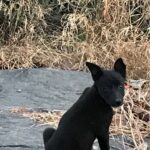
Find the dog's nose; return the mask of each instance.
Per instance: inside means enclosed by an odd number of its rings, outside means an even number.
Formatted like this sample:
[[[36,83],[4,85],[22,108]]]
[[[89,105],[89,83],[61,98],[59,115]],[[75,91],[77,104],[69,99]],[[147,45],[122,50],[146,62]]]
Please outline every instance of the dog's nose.
[[[116,99],[116,105],[119,106],[122,104],[122,100],[120,99]]]

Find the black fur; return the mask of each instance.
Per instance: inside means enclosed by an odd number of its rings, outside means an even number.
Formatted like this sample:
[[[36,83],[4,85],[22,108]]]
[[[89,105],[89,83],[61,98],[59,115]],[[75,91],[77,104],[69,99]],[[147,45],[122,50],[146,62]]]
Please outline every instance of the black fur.
[[[93,86],[85,89],[83,93],[80,97],[78,101],[64,114],[59,123],[57,130],[52,129],[54,128],[49,128],[45,130],[43,135],[45,150],[91,150],[94,141],[97,137],[101,150],[109,150],[109,127],[111,123],[113,114],[112,107],[117,107],[123,104],[124,88],[124,82],[126,74],[126,67],[121,58],[120,58],[115,62],[113,70],[103,70],[98,66],[94,64],[87,62],[86,64],[90,71],[92,75],[94,82]]]

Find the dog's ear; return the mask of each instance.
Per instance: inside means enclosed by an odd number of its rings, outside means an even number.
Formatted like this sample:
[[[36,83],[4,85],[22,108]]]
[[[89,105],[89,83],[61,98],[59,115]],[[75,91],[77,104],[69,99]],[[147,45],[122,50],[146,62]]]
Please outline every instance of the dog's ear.
[[[118,58],[114,64],[114,70],[119,73],[120,73],[123,78],[126,78],[126,66],[123,61],[122,58]]]
[[[93,79],[94,81],[98,80],[103,73],[102,69],[98,66],[95,64],[88,62],[86,62],[86,65],[90,71]]]

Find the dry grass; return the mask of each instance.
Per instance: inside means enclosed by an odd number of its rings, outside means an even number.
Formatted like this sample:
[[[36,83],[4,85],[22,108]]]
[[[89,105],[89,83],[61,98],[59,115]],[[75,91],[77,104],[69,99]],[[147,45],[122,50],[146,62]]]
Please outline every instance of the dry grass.
[[[132,139],[134,143],[135,147],[135,149],[140,150],[144,149],[141,147],[144,143],[144,138],[150,136],[150,100],[148,100],[148,98],[150,90],[139,89],[135,90],[132,88],[128,88],[126,91],[125,99],[125,103],[124,104],[121,108],[116,110],[116,113],[113,119],[111,131],[112,135],[113,134],[129,135]],[[149,83],[148,86],[150,85]]]
[[[38,112],[34,111],[31,109],[23,107],[14,107],[10,109],[10,112],[13,113],[17,113],[23,115],[25,117],[27,117],[33,119],[35,121],[45,124],[50,124],[50,125],[55,127],[56,128],[60,119],[62,116],[64,112],[65,111],[59,111],[43,112]]]
[[[145,22],[149,19],[149,9],[147,0],[142,5],[140,0],[137,1],[138,7],[133,7],[137,4],[132,3],[132,9],[129,9],[129,0],[124,1],[122,0],[98,1],[94,0],[90,1],[87,0],[81,1],[69,0],[57,1],[52,0],[48,6],[48,0],[40,4],[35,0],[31,2],[30,0],[17,0],[8,6],[1,2],[0,3],[0,33],[1,37],[0,41],[1,45],[0,52],[0,66],[2,69],[6,69],[36,67],[48,67],[78,70],[84,70],[85,66],[85,61],[91,61],[99,64],[103,67],[110,68],[111,65],[117,57],[123,57],[127,64],[128,68],[128,74],[130,78],[150,78],[150,46],[148,36],[149,38],[149,28],[147,27]],[[135,19],[136,16],[135,11],[140,7],[144,7],[142,14],[139,19]],[[65,7],[65,3],[69,4]],[[136,20],[136,23],[131,23]]]

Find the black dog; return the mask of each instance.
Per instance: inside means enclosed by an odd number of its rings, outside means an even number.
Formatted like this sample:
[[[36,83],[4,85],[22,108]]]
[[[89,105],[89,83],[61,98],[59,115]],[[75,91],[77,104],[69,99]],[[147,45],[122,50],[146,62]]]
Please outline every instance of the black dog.
[[[90,71],[92,75],[94,82],[93,86],[85,89],[83,93],[80,97],[78,101],[65,113],[61,119],[59,124],[57,130],[52,128],[48,128],[44,131],[43,135],[45,150],[91,150],[94,141],[97,137],[101,150],[109,150],[109,127],[111,123],[113,114],[112,107],[117,107],[123,105],[124,89],[124,82],[126,75],[126,66],[121,58],[120,58],[115,62],[113,70],[103,70],[98,66],[94,64],[87,62],[86,64]]]

